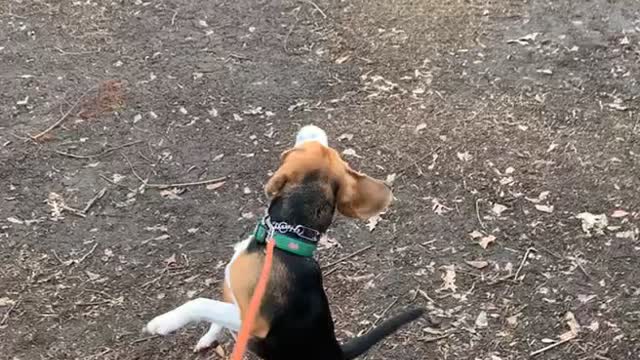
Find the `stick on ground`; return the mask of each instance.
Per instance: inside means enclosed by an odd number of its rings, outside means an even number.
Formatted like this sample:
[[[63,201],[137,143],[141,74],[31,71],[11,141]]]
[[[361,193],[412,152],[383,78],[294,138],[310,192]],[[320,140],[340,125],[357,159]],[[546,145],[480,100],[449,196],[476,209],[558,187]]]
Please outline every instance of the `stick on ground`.
[[[85,155],[80,155],[64,152],[59,150],[55,150],[56,153],[63,156],[79,159],[92,159],[101,157],[110,153],[117,150],[135,145],[144,142],[141,140],[137,140],[132,142],[127,143],[115,147],[109,148],[97,154]]]
[[[207,184],[222,181],[227,179],[227,175],[223,177],[199,181],[182,183],[164,184],[146,184],[147,189],[148,188],[157,188],[162,189],[166,188],[181,187],[194,186]]]
[[[576,338],[572,337],[567,339],[559,341],[548,346],[532,352],[530,354],[531,357],[538,355],[554,348],[570,341]]]
[[[320,268],[323,270],[327,268],[331,267],[344,261],[361,253],[373,247],[373,245],[370,245],[363,248],[343,257],[333,262],[322,267]]]
[[[0,326],[4,325],[5,323],[8,319],[13,310],[21,303],[22,299],[18,299],[7,311],[0,322]]]
[[[95,86],[81,95],[75,103],[53,124],[46,129],[39,133],[30,137],[34,140],[38,140],[45,135],[59,126],[70,116],[73,111],[80,103],[86,96],[89,92],[96,88]]]

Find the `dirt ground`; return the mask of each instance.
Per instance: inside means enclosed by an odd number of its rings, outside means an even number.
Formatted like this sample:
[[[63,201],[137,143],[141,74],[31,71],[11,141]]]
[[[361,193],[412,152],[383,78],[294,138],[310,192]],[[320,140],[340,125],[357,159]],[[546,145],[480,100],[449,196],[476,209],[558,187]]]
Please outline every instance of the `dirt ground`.
[[[340,340],[368,330],[378,320],[409,306],[425,306],[441,326],[432,328],[422,319],[390,337],[367,354],[365,359],[633,359],[640,353],[640,100],[640,3],[634,0],[545,1],[541,0],[237,1],[141,0],[129,1],[7,0],[0,2],[0,355],[4,359],[219,359],[219,352],[191,353],[205,325],[191,327],[164,338],[150,338],[139,331],[149,319],[196,296],[216,297],[232,244],[249,234],[266,203],[261,188],[301,124],[313,123],[324,128],[352,166],[393,183],[396,200],[387,214],[369,224],[338,217],[319,258],[326,265],[325,282]],[[361,249],[359,254],[332,266],[334,261]],[[233,343],[228,335],[221,351],[228,353]],[[160,186],[211,180],[203,185]]]

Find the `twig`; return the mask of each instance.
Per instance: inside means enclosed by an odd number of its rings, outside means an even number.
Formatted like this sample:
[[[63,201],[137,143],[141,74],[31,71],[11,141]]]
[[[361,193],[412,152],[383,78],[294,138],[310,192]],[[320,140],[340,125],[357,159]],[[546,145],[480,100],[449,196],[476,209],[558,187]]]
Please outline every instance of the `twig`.
[[[145,337],[134,340],[130,342],[131,345],[143,342],[159,337],[159,335],[153,335],[151,336]]]
[[[76,265],[80,264],[81,263],[89,256],[94,252],[98,245],[98,243],[96,242],[90,251],[83,256],[77,261]]]
[[[426,292],[418,288],[417,290],[419,294],[423,296],[426,300],[430,301],[430,302],[435,304],[436,302],[431,297],[430,298]]]
[[[132,164],[129,160],[127,156],[123,154],[121,154],[122,156],[128,164],[131,170],[135,177],[139,179],[145,186],[148,180],[147,178],[147,180],[141,179],[143,178],[139,176]]]
[[[143,289],[152,284],[160,280],[168,270],[169,269],[165,267],[161,272],[159,276],[153,279],[148,281],[141,285],[141,289],[142,287]]]
[[[95,86],[94,86],[81,95],[75,103],[53,124],[43,131],[34,136],[31,136],[32,139],[37,141],[40,138],[56,128],[66,120],[72,112],[80,103],[86,96],[89,92],[95,89]]]
[[[532,352],[530,354],[531,357],[538,355],[554,348],[570,341],[574,339],[575,339],[575,337],[571,337],[557,342],[552,344],[548,346]]]
[[[321,8],[316,4],[313,1],[309,0],[302,1],[313,6],[326,20],[327,16]]]
[[[178,14],[178,10],[176,10],[173,15],[171,19],[171,25],[174,26],[176,18]]]
[[[225,176],[223,177],[199,181],[183,183],[163,184],[146,184],[146,187],[151,188],[157,188],[162,189],[166,188],[181,187],[194,186],[212,183],[222,181],[228,178]]]
[[[108,348],[106,348],[106,349],[99,353],[94,354],[87,357],[83,358],[84,360],[97,359],[101,359],[102,357],[103,356],[112,351],[112,349]]]
[[[403,173],[410,168],[414,166],[418,167],[419,171],[420,169],[417,163],[421,162],[430,156],[439,151],[442,147],[443,146],[438,146],[433,150],[417,159],[416,161],[413,161],[409,164],[400,169],[400,170],[396,171],[396,174],[399,175]]]
[[[335,267],[323,274],[324,278],[325,277],[337,271],[338,270],[342,268],[338,266]]]
[[[117,299],[113,296],[103,291],[99,290],[87,289],[83,289],[86,291],[95,293],[100,294],[113,300],[115,300]]]
[[[54,256],[59,262],[61,265],[65,265],[65,263],[58,255],[54,249],[52,252]]]
[[[72,158],[81,159],[89,159],[93,157],[94,156],[87,156],[77,155],[61,151],[57,150],[55,150],[56,153],[60,155]]]
[[[352,253],[341,258],[331,263],[321,267],[322,270],[333,266],[340,263],[365,251],[373,247],[373,245],[369,245],[365,247]]]
[[[110,153],[116,150],[131,146],[136,145],[143,142],[142,140],[138,140],[107,149],[97,154],[85,155],[78,155],[65,152],[59,150],[55,150],[56,153],[65,156],[78,159],[92,159],[101,157]]]
[[[107,188],[103,188],[91,199],[90,199],[82,211],[83,214],[86,214],[95,203],[96,201],[100,199],[106,194]]]
[[[18,299],[7,311],[0,322],[0,326],[4,325],[5,323],[8,319],[13,310],[21,303],[22,299]]]
[[[100,305],[113,302],[111,301],[113,300],[100,300],[102,301],[86,302],[77,302],[73,305],[80,306],[93,306]]]
[[[246,56],[241,55],[233,53],[229,53],[228,57],[230,58],[234,58],[240,60],[251,61],[251,58]]]
[[[514,280],[517,281],[520,273],[527,259],[530,252],[534,252],[538,251],[534,248],[533,247],[529,247],[526,251],[521,262],[519,267],[514,276]]]
[[[98,175],[104,180],[116,186],[124,188],[130,191],[134,191],[126,186],[127,185],[119,184],[117,183],[112,180],[101,174]]]
[[[582,265],[580,262],[580,259],[578,259],[575,261],[578,267],[581,271],[587,278],[589,281],[593,281],[594,280],[593,278],[586,270]]]
[[[376,318],[376,319],[373,323],[369,331],[371,331],[377,324],[385,315],[395,304],[399,301],[400,297],[396,297],[393,302],[384,309],[380,316]]]
[[[596,353],[592,355],[594,356],[592,357],[594,357],[601,360],[611,360],[611,358],[609,358],[600,354]]]
[[[449,337],[453,334],[452,333],[448,333],[437,337],[427,338],[426,337],[420,338],[417,340],[424,342],[435,342]]]
[[[480,217],[479,208],[479,206],[478,206],[481,199],[477,199],[475,203],[475,207],[477,219],[480,225],[483,229],[486,229],[486,227],[482,221]]]
[[[289,38],[291,35],[294,29],[298,23],[299,22],[298,13],[300,9],[300,7],[298,7],[296,13],[296,20],[289,30],[284,40],[283,45],[283,46],[285,53],[289,54],[288,46],[287,46]]]
[[[80,217],[85,218],[86,216],[82,211],[69,206],[65,204],[63,204],[62,207],[64,210],[69,212]]]
[[[535,245],[539,247],[543,250],[549,254],[557,259],[561,260],[564,259],[564,258],[556,253],[545,247],[538,244]]]

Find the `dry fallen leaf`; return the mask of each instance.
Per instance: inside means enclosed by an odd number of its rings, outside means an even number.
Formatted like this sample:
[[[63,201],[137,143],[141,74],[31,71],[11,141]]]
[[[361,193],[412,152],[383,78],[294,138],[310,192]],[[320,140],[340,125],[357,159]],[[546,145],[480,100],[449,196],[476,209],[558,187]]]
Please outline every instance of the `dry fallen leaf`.
[[[393,186],[393,185],[395,181],[397,176],[396,173],[393,173],[388,175],[387,176],[385,181],[389,186]]]
[[[467,151],[463,152],[458,152],[457,155],[458,159],[462,161],[467,162],[471,161],[473,158],[473,156]]]
[[[371,232],[375,229],[377,225],[381,220],[382,219],[381,216],[377,215],[368,219],[367,225],[366,225],[369,231]]]
[[[351,148],[350,148],[343,150],[343,155],[347,156],[351,156],[359,158],[361,158],[361,156],[357,154],[355,150]]]
[[[414,131],[417,135],[418,134],[423,130],[427,128],[427,124],[426,123],[422,123],[418,125],[417,125]]]
[[[54,192],[50,192],[48,196],[46,202],[50,208],[51,220],[56,221],[63,219],[62,213],[65,206],[66,206],[62,196]]]
[[[485,249],[489,246],[488,245],[496,241],[496,237],[492,235],[487,235],[489,236],[485,236],[480,239],[479,244],[483,249]]]
[[[218,345],[214,350],[218,356],[222,359],[226,359],[226,354],[222,346],[220,345]]]
[[[173,254],[171,256],[165,259],[164,260],[165,264],[168,266],[176,263],[176,256],[177,255]]]
[[[576,337],[577,336],[580,329],[580,326],[576,320],[574,314],[571,312],[567,312],[567,313],[564,318],[567,323],[567,325],[570,329],[570,330],[564,333],[559,336],[560,340],[560,341],[564,341],[572,339]]]
[[[160,191],[160,195],[163,197],[170,199],[176,200],[180,200],[182,198],[178,195],[184,192],[184,189],[174,188],[170,188],[172,189],[168,189]]]
[[[518,318],[519,314],[516,314],[512,316],[506,318],[507,323],[512,326],[516,326],[518,322]]]
[[[488,266],[490,264],[486,261],[481,261],[467,260],[466,263],[471,266],[478,269],[482,269]]]
[[[632,230],[626,230],[628,231],[624,231],[618,232],[615,234],[616,238],[629,239],[635,239],[636,235],[636,231]]]
[[[482,311],[478,314],[478,315],[475,321],[476,328],[486,328],[488,325],[488,321],[486,312]]]
[[[627,211],[619,209],[620,210],[615,210],[611,216],[613,218],[618,218],[625,217],[629,214]]]
[[[608,224],[608,220],[606,214],[593,214],[588,212],[584,212],[576,215],[577,219],[581,220],[582,224],[582,230],[590,236],[592,235],[592,230],[599,234],[604,234],[604,230]]]
[[[208,184],[206,187],[207,190],[216,190],[223,186],[225,183],[225,181],[219,181],[221,182],[211,183],[213,184]]]
[[[537,198],[533,198],[525,197],[525,199],[533,203],[539,203],[542,201],[546,200],[548,196],[551,193],[548,191],[542,191]]]
[[[554,206],[552,205],[546,205],[536,204],[535,207],[537,210],[543,212],[548,213],[552,213],[554,209]]]
[[[146,231],[155,232],[167,232],[168,230],[167,226],[158,224],[153,226],[148,226],[144,228]]]
[[[453,209],[442,204],[438,199],[434,198],[433,200],[432,198],[432,210],[438,215],[443,215]]]
[[[100,275],[89,271],[85,271],[86,275],[88,276],[90,281],[94,281],[100,278],[102,276]]]
[[[15,301],[10,299],[11,298],[6,297],[2,297],[1,299],[0,297],[0,307],[2,307],[11,306],[15,304]]]
[[[491,210],[495,215],[500,216],[502,212],[503,212],[508,209],[507,207],[503,205],[495,202]]]
[[[607,105],[608,107],[615,110],[620,111],[624,111],[628,110],[628,107],[625,106],[620,103],[614,103],[616,102],[608,104]]]
[[[446,266],[442,266],[445,271],[445,273],[440,277],[443,281],[443,286],[442,284],[441,290],[452,290],[450,291],[455,292],[457,291],[457,287],[455,283],[456,279],[455,265],[448,265]]]
[[[475,230],[472,232],[468,234],[474,239],[479,238],[483,236],[484,236],[484,234],[477,230]]]
[[[21,220],[15,217],[8,217],[6,220],[11,223],[16,224],[24,224],[24,221]]]
[[[320,240],[318,242],[318,249],[320,250],[327,249],[335,247],[342,248],[342,245],[334,238],[330,237],[325,234],[325,235],[321,236]]]
[[[349,141],[353,139],[354,135],[349,133],[344,133],[346,134],[343,134],[338,137],[338,141],[342,141],[345,140]]]

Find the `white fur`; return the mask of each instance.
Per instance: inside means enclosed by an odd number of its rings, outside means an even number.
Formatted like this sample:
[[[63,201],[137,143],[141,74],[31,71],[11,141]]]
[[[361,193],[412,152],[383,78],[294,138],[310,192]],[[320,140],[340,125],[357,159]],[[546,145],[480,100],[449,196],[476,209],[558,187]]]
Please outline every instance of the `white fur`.
[[[215,323],[212,323],[208,331],[200,338],[195,347],[193,352],[198,352],[208,348],[218,339],[219,334],[223,328],[219,325]]]
[[[143,330],[151,334],[166,335],[179,329],[190,323],[195,322],[207,321],[212,323],[209,329],[200,339],[194,349],[195,352],[209,347],[218,338],[220,331],[224,328],[237,332],[240,330],[241,322],[240,312],[235,299],[233,304],[204,298],[199,298],[187,302],[180,306],[151,320]],[[250,243],[251,237],[234,245],[234,254],[225,269],[225,281],[229,287],[231,286],[230,279],[230,266],[247,247]]]
[[[324,146],[328,146],[328,138],[324,130],[314,125],[308,125],[301,128],[297,134],[295,146],[299,146],[305,142],[312,141],[317,141],[324,145]]]

